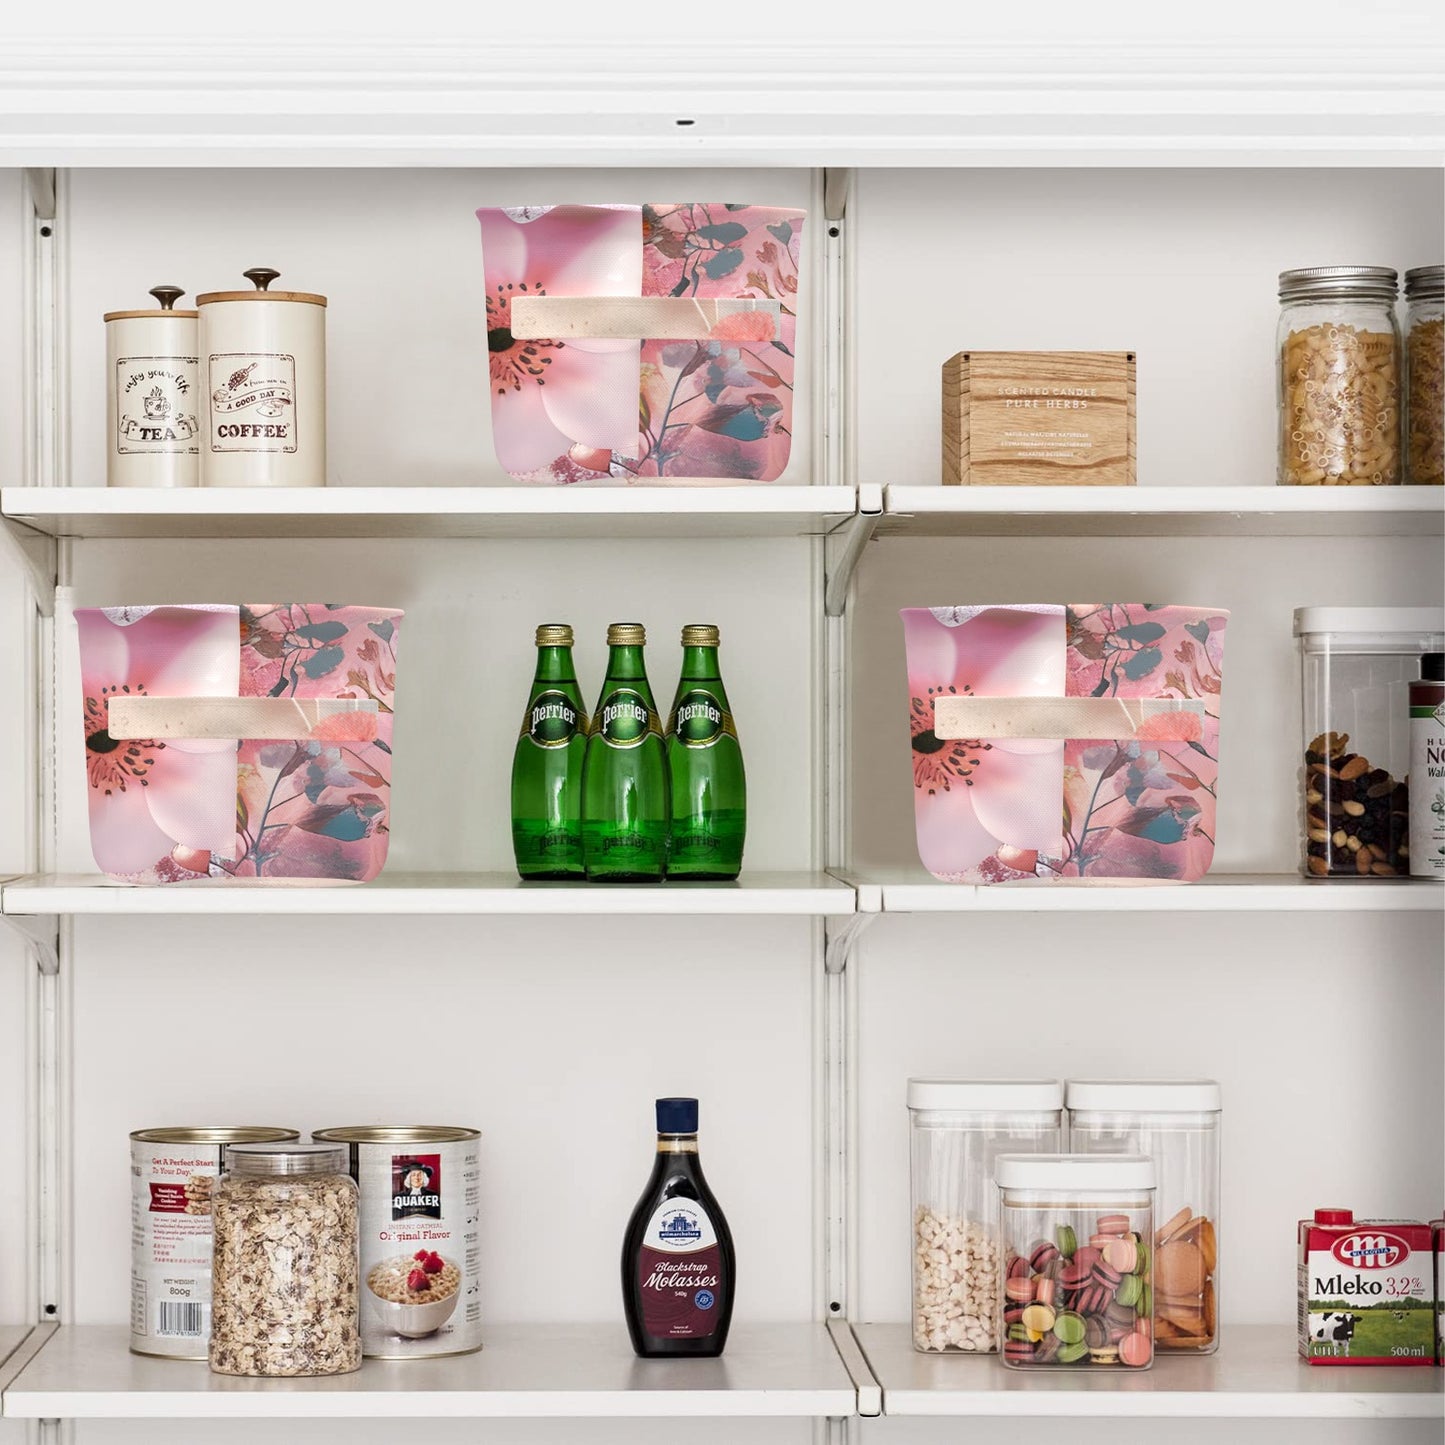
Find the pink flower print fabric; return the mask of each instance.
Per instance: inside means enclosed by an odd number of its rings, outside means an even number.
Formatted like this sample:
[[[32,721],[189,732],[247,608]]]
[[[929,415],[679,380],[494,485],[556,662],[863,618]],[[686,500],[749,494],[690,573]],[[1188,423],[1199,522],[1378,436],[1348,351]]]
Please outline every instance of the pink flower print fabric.
[[[1194,881],[1207,871],[1213,856],[1223,635],[1228,614],[1218,609],[1131,604],[1089,604],[908,609],[904,611],[917,840],[923,865],[942,881],[978,884],[1029,879],[1049,881]],[[1130,741],[945,740],[933,732],[933,700],[947,694],[987,697],[1038,696],[1200,699],[1204,706],[1197,737],[1184,742],[1150,735],[1148,724]]]
[[[231,878],[367,881],[382,871],[389,838],[390,765],[399,610],[322,605],[264,604],[80,609],[76,614],[80,640],[85,749],[92,851],[101,870],[123,882],[154,883]],[[361,730],[353,714],[320,725],[304,740],[197,738],[118,740],[109,735],[110,701],[121,693],[166,698],[372,699],[377,710]]]
[[[481,209],[492,418],[496,453],[503,468],[520,480],[551,482],[725,479],[764,482],[779,478],[790,459],[800,253],[804,213],[793,209],[704,203],[669,203],[638,206],[571,206]],[[549,296],[628,296],[776,301],[778,318],[742,313],[720,317],[705,341],[528,340],[512,336],[512,299],[537,293]]]

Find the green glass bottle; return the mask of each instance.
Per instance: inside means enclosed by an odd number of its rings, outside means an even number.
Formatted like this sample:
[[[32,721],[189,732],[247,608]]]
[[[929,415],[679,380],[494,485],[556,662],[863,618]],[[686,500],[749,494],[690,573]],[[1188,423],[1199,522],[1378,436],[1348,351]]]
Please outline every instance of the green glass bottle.
[[[583,772],[588,735],[588,722],[572,661],[573,628],[562,624],[543,624],[536,629],[537,666],[514,755],[511,785],[512,831],[517,870],[523,879],[581,879],[584,875],[581,812]]]
[[[593,881],[641,882],[662,880],[667,861],[669,805],[667,764],[662,729],[644,666],[645,629],[640,624],[613,624],[608,628],[609,664],[588,740],[583,778],[582,834],[586,877]]]
[[[746,783],[742,752],[718,664],[719,629],[715,626],[695,624],[682,628],[683,666],[667,727],[666,745],[671,787],[671,838],[668,865],[670,879],[724,880],[736,878],[740,870],[746,833]]]

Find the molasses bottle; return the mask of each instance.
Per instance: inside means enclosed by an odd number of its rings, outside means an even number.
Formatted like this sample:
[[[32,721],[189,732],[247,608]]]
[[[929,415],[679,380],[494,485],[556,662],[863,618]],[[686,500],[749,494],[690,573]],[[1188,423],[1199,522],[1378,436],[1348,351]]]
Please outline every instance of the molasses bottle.
[[[717,1356],[723,1352],[731,1319],[735,1282],[735,1254],[729,1228],[700,1168],[697,1140],[698,1102],[690,1098],[664,1098],[656,1101],[657,1155],[652,1175],[631,1217],[622,1251],[621,1274],[627,1324],[635,1352],[644,1357]]]

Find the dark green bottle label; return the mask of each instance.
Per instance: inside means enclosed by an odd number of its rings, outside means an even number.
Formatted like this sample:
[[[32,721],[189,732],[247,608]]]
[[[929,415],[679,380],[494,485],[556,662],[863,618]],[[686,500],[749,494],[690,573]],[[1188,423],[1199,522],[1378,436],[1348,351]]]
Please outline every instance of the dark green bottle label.
[[[650,733],[661,735],[660,725],[644,697],[632,688],[618,688],[606,695],[602,700],[596,721],[596,730],[608,745],[619,748],[633,748],[639,746]]]
[[[705,689],[696,688],[688,691],[679,699],[669,723],[668,731],[683,745],[689,748],[708,748],[725,735],[737,736],[731,716],[721,705],[717,697]]]
[[[541,693],[532,701],[522,731],[537,746],[549,749],[565,748],[579,730],[579,724],[585,729],[585,725],[572,701],[563,692],[550,690]]]

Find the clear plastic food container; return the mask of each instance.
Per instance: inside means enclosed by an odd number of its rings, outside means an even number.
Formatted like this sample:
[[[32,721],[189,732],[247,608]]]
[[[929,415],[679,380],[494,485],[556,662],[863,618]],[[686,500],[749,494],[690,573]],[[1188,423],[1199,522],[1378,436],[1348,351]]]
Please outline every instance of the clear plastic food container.
[[[1142,1154],[1154,1159],[1158,1226],[1154,1234],[1155,1337],[1158,1350],[1206,1354],[1218,1348],[1218,1231],[1219,1227],[1221,1090],[1217,1082],[1206,1080],[1148,1081],[1069,1080],[1066,1087],[1071,1149],[1083,1155]]]
[[[992,1168],[999,1154],[1056,1153],[1063,1145],[1063,1086],[1058,1080],[968,1081],[910,1079],[907,1094],[911,1128],[913,1337],[917,1351],[991,1352],[996,1349],[1000,1315],[1000,1268],[997,1192]]]
[[[227,1151],[226,1170],[213,1195],[214,1248],[212,1326],[208,1352],[212,1372],[249,1376],[313,1376],[346,1373],[360,1368],[358,1188],[349,1173],[346,1145],[289,1142],[236,1144]]]
[[[1004,1305],[999,1334],[1003,1363],[1010,1368],[1148,1368],[1153,1362],[1154,1305],[1152,1284],[1155,1177],[1154,1161],[1141,1155],[1000,1155],[995,1166],[1000,1203]]]
[[[1419,678],[1422,654],[1445,650],[1445,608],[1312,607],[1295,610],[1294,625],[1302,663],[1304,759],[1301,773],[1303,868],[1307,877],[1375,879],[1409,875],[1408,834],[1409,684]]]

